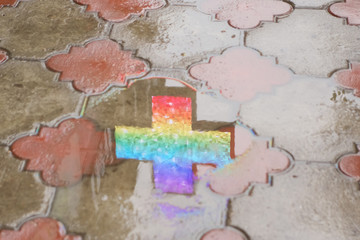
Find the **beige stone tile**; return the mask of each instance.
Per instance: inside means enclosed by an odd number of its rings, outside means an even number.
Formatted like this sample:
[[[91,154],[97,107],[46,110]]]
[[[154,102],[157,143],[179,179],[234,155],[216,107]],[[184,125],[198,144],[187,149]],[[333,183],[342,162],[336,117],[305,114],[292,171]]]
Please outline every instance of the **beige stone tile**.
[[[71,187],[62,188],[58,189],[53,205],[50,216],[55,218],[64,223],[69,232],[81,233],[85,235],[85,239],[125,239],[131,229],[136,223],[136,218],[133,218],[133,207],[129,199],[133,193],[136,180],[138,161],[134,160],[127,160],[116,166],[107,167],[103,177],[94,175],[90,177],[86,177],[79,183]]]
[[[360,29],[356,26],[344,25],[344,20],[333,16],[325,10],[296,9],[289,17],[278,20],[278,24],[274,24],[264,23],[262,27],[247,32],[246,45],[257,49],[265,55],[271,55],[277,57],[280,64],[288,66],[296,73],[323,77],[330,76],[332,72],[338,69],[347,67],[347,60],[360,60],[360,52],[354,51],[360,43],[359,37]]]
[[[185,68],[194,63],[206,58],[209,53],[218,54],[228,47],[240,44],[239,35],[239,31],[231,28],[226,22],[219,22],[211,21],[211,17],[200,12],[195,7],[173,6],[169,6],[162,9],[148,13],[145,17],[124,23],[115,24],[112,32],[111,37],[123,43],[125,49],[138,49],[137,56],[147,59],[151,62],[152,67],[171,68]]]
[[[283,148],[291,153],[296,160],[330,161],[335,162],[337,158],[346,153],[355,151],[353,142],[360,142],[359,113],[360,101],[350,93],[344,92],[337,88],[335,81],[332,79],[327,79],[303,77],[298,76],[287,85],[278,87],[272,94],[266,94],[262,95],[250,102],[242,104],[240,111],[240,119],[256,131],[261,136],[265,136],[274,137],[274,141],[275,147]]]
[[[0,77],[2,85],[0,92],[0,108],[2,113],[0,116],[2,127],[0,131],[0,139],[5,139],[9,136],[33,129],[35,123],[51,121],[63,115],[74,112],[80,99],[80,94],[71,89],[69,83],[60,83],[53,80],[55,74],[45,69],[40,62],[27,62],[11,60],[0,66]]]
[[[360,210],[358,206],[360,202],[360,193],[358,188],[358,184],[339,174],[333,165],[321,164],[312,164],[308,165],[298,162],[293,170],[284,175],[274,177],[273,185],[271,188],[259,186],[253,190],[251,196],[242,197],[235,199],[231,202],[230,225],[240,227],[250,235],[252,240],[266,240],[270,239],[285,240],[302,240],[306,239],[319,240],[335,239],[342,240],[357,240],[360,233]]]
[[[328,5],[333,2],[335,1],[333,0],[292,0],[291,2],[295,4],[296,7],[319,8],[324,7]]]
[[[26,218],[34,216],[44,216],[47,212],[49,208],[55,192],[55,188],[48,187],[44,185],[36,174],[27,172],[20,172],[21,161],[18,160],[11,156],[6,147],[0,147],[0,227],[12,227],[19,226]]]
[[[91,14],[82,13],[81,7],[68,0],[33,0],[22,2],[15,8],[4,8],[0,10],[0,46],[10,51],[12,57],[35,58],[42,58],[55,51],[63,50],[69,44],[73,44],[80,43],[88,39],[100,35],[103,28],[104,23],[98,20]]]

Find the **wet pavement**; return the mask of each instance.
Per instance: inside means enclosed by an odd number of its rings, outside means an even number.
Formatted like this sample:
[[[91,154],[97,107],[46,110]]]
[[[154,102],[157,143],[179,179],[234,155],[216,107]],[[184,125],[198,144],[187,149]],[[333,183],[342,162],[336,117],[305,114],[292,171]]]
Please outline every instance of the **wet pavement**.
[[[102,0],[0,0],[0,121],[0,240],[138,240],[212,240],[286,240],[324,239],[356,240],[360,239],[360,153],[360,93],[360,2],[356,0],[337,1],[321,0],[136,0],[132,1]]]

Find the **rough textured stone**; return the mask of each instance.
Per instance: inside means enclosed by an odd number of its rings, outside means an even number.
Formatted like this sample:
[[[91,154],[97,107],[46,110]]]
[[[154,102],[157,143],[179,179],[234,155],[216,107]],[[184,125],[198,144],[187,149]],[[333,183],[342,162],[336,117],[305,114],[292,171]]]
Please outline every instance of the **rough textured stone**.
[[[191,64],[206,58],[208,54],[218,54],[228,47],[240,44],[238,31],[228,26],[226,22],[215,22],[211,21],[211,17],[201,13],[193,7],[173,6],[168,7],[148,13],[146,17],[134,20],[130,22],[115,24],[112,32],[111,37],[122,43],[126,49],[138,49],[137,56],[143,57],[151,62],[153,67],[160,67],[165,68],[169,67],[176,68],[185,68]]]
[[[330,15],[327,11],[323,10],[296,9],[289,17],[278,20],[278,24],[272,24],[264,23],[263,27],[249,31],[246,38],[246,45],[257,49],[265,55],[271,55],[277,57],[280,64],[287,65],[298,74],[304,74],[324,77],[331,75],[332,72],[338,69],[347,67],[347,60],[355,60],[360,59],[360,52],[354,51],[360,43],[359,35],[360,29],[355,26],[344,25],[343,19],[337,18]]]
[[[90,177],[85,177],[82,182],[71,187],[63,188],[59,189],[54,200],[53,207],[50,215],[64,223],[69,232],[81,233],[85,235],[84,240],[103,239],[125,239],[135,222],[132,218],[133,207],[129,199],[133,193],[136,180],[136,176],[138,161],[132,160],[128,160],[116,166],[107,167],[105,171],[105,177],[98,177],[94,175]]]
[[[0,78],[2,86],[0,90],[0,107],[1,111],[0,120],[2,127],[0,131],[0,139],[4,139],[9,135],[31,130],[34,123],[51,121],[64,114],[74,112],[78,103],[80,95],[69,88],[66,84],[53,81],[54,74],[43,68],[39,62],[26,62],[11,60],[0,66]]]
[[[274,137],[275,147],[283,148],[290,152],[296,160],[330,161],[334,162],[342,155],[355,150],[353,142],[360,142],[359,112],[360,100],[349,93],[342,91],[335,86],[337,85],[333,79],[326,79],[302,77],[297,76],[289,84],[277,88],[273,94],[264,95],[252,101],[241,106],[240,115],[241,121],[253,128],[260,136],[270,136]]]
[[[306,239],[319,240],[333,239],[344,240],[357,240],[360,234],[360,210],[358,206],[360,203],[360,196],[357,185],[353,180],[353,182],[339,174],[333,165],[315,164],[306,165],[298,162],[293,170],[284,175],[274,177],[273,188],[262,187],[255,188],[251,195],[232,200],[229,225],[239,227],[245,231],[250,235],[252,240],[265,240],[269,239],[286,240],[290,239],[295,240],[302,240]]]
[[[10,155],[10,152],[4,147],[0,147],[0,223],[0,229],[2,226],[13,227],[18,226],[22,220],[23,222],[27,217],[46,214],[54,194],[56,189],[43,185],[38,177],[32,173],[24,172],[19,171],[21,162]]]
[[[54,51],[63,50],[69,44],[74,44],[82,42],[90,38],[97,36],[101,33],[103,26],[103,22],[99,22],[95,17],[89,14],[81,13],[81,7],[68,0],[31,0],[33,1],[21,2],[17,8],[7,8],[1,9],[0,22],[0,47],[4,47],[11,52],[13,57],[38,58],[43,58]]]

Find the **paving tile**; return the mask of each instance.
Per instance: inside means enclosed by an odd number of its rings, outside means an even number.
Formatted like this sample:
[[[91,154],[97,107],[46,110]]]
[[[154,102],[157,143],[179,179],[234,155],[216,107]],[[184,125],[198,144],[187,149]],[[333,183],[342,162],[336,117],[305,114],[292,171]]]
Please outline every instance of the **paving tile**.
[[[140,0],[130,1],[123,1],[111,0],[105,2],[101,0],[75,0],[76,3],[82,4],[87,6],[87,11],[98,12],[99,16],[105,19],[105,20],[117,22],[123,21],[129,18],[134,15],[137,16],[144,15],[147,10],[154,10],[165,6],[166,2],[163,0],[152,0],[144,1]]]
[[[94,174],[90,177],[86,177],[80,182],[73,186],[58,189],[53,205],[50,216],[63,222],[69,231],[83,234],[85,239],[125,239],[134,224],[136,224],[136,218],[132,218],[134,209],[129,199],[133,193],[136,182],[136,177],[138,161],[131,160],[127,160],[116,166],[107,167],[104,173],[105,177],[100,177]]]
[[[71,185],[81,180],[84,175],[90,175],[95,174],[100,175],[106,165],[114,164],[115,160],[115,154],[112,137],[107,131],[97,131],[94,125],[91,121],[84,119],[69,119],[60,123],[56,128],[42,127],[39,131],[38,135],[22,137],[14,142],[11,147],[11,150],[17,157],[28,161],[24,169],[28,171],[39,171],[44,182],[49,185],[57,187]]]
[[[1,40],[0,47],[7,49],[12,53],[12,57],[35,58],[43,58],[52,52],[62,50],[69,44],[81,43],[87,39],[99,36],[103,28],[104,23],[99,21],[93,16],[89,14],[81,13],[81,7],[69,1],[61,0],[32,0],[23,2],[16,8],[4,8],[0,10],[2,15],[0,19],[0,32]]]
[[[232,200],[229,225],[242,228],[254,240],[274,239],[281,240],[290,239],[297,240],[304,239],[323,240],[328,239],[351,240],[358,239],[360,232],[358,227],[360,222],[360,211],[357,207],[360,202],[360,196],[356,181],[350,181],[339,174],[333,165],[319,164],[311,164],[309,165],[298,163],[292,171],[284,175],[274,177],[272,188],[262,187],[255,188],[250,196],[243,197]]]
[[[58,83],[53,80],[54,74],[43,68],[39,62],[29,62],[10,60],[0,66],[0,78],[2,82],[2,87],[0,91],[0,108],[2,113],[0,117],[2,124],[2,128],[0,131],[0,139],[4,139],[8,136],[33,129],[35,123],[51,121],[61,116],[75,111],[81,95],[73,91],[65,84]]]
[[[17,0],[0,0],[0,9],[5,6],[13,6],[19,1]]]
[[[224,22],[215,22],[211,21],[211,17],[201,13],[193,7],[175,6],[170,6],[156,11],[149,12],[145,17],[124,23],[115,24],[110,37],[122,43],[126,49],[138,49],[137,55],[150,61],[153,68],[185,68],[196,62],[206,58],[209,53],[218,54],[227,47],[238,45],[240,43],[239,36],[239,31],[231,28]]]
[[[269,142],[263,139],[253,136],[251,136],[249,144],[245,140],[251,131],[240,126],[236,126],[234,135],[235,145],[242,143],[243,146],[238,146],[234,148],[239,152],[234,154],[237,156],[233,162],[220,169],[210,172],[208,177],[204,177],[204,179],[208,179],[211,190],[219,194],[227,196],[242,194],[248,190],[254,183],[258,184],[261,183],[265,184],[269,183],[269,174],[279,173],[282,172],[290,167],[290,161],[288,156],[277,149],[273,149]]]
[[[292,0],[291,2],[295,4],[296,7],[319,8],[323,8],[323,7],[328,5],[333,2],[335,1],[331,0],[315,0],[317,1],[311,0]]]
[[[27,218],[29,217],[46,214],[49,208],[55,192],[54,188],[44,186],[36,175],[32,173],[24,172],[19,172],[21,162],[11,156],[9,151],[4,147],[0,147],[0,217],[0,228],[5,226],[8,227],[15,227]],[[3,239],[1,234],[0,230],[0,239]]]
[[[61,81],[72,81],[75,89],[90,94],[97,94],[106,91],[110,86],[115,85],[125,86],[127,78],[139,77],[145,74],[149,70],[145,62],[139,59],[134,58],[131,51],[125,51],[121,50],[121,45],[111,40],[99,40],[88,43],[85,47],[72,47],[69,52],[70,53],[56,55],[48,59],[46,63],[48,68],[54,71],[61,72],[59,79]]]
[[[26,240],[35,240],[33,239],[40,240],[82,240],[81,236],[72,236],[66,234],[66,230],[63,225],[59,222],[53,219],[47,218],[37,218],[27,222],[21,227],[19,231],[5,230],[0,230],[0,240],[19,240],[17,239]]]
[[[344,2],[336,3],[330,6],[329,11],[331,13],[335,15],[335,16],[342,17],[347,19],[347,23],[353,25],[360,25],[360,2],[355,0],[347,0]]]
[[[354,93],[355,96],[360,97],[360,63],[355,62],[350,64],[350,69],[337,71],[334,75],[335,80],[343,87],[348,89],[352,89]]]
[[[216,19],[222,21],[227,21],[233,27],[241,29],[247,29],[254,28],[260,25],[260,23],[264,21],[271,22],[275,21],[275,16],[282,16],[290,14],[292,10],[292,6],[286,2],[275,0],[258,0],[254,1],[248,0],[242,0],[238,1],[234,0],[198,0],[197,3],[199,10],[205,13],[210,14]]]
[[[265,55],[271,55],[277,57],[280,64],[288,66],[296,73],[323,77],[330,76],[332,72],[338,69],[347,67],[347,60],[355,60],[360,59],[360,52],[354,51],[360,43],[359,36],[360,29],[355,26],[344,25],[343,20],[339,18],[335,18],[326,11],[322,10],[296,9],[289,17],[278,20],[278,24],[264,23],[263,27],[249,31],[246,38],[246,45],[257,49]]]
[[[8,56],[6,52],[0,49],[0,64],[6,63],[4,62],[8,60]]]
[[[344,174],[357,180],[358,182],[360,179],[360,157],[359,153],[355,154],[349,154],[344,156],[340,158],[338,164],[339,168]]]
[[[290,83],[276,88],[273,94],[262,95],[250,102],[242,104],[240,111],[240,118],[243,123],[251,127],[261,136],[270,136],[274,137],[274,146],[285,149],[291,153],[296,160],[330,161],[334,162],[341,156],[355,150],[352,142],[359,142],[359,128],[357,124],[359,117],[359,99],[337,87],[338,84],[332,79],[328,79],[304,77],[298,76],[293,79]]]
[[[236,230],[232,228],[227,228],[223,229],[215,229],[210,231],[204,235],[201,239],[202,240],[219,240],[223,239],[230,240],[245,240],[246,238],[245,236]]]
[[[243,47],[234,47],[228,49],[219,56],[210,57],[209,63],[203,63],[192,66],[189,71],[190,75],[197,79],[207,81],[208,87],[215,89],[219,89],[221,94],[230,99],[242,102],[253,99],[257,93],[258,93],[271,91],[273,86],[284,84],[288,82],[291,78],[292,74],[289,70],[276,64],[274,59],[262,57],[258,52],[252,49]]]

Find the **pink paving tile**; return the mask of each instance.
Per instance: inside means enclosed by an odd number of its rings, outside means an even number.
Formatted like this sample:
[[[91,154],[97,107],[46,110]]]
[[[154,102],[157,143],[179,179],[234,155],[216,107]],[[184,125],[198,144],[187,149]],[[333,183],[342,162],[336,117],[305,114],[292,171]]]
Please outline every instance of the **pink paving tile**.
[[[339,167],[342,172],[348,176],[352,177],[357,180],[359,181],[360,179],[360,153],[356,154],[347,155],[343,157],[339,160]]]
[[[230,228],[227,228],[223,229],[215,229],[208,232],[200,239],[202,240],[246,240],[246,238],[241,233],[234,229]]]
[[[190,68],[190,75],[196,79],[207,81],[209,87],[215,89],[219,89],[224,96],[230,99],[243,102],[254,98],[257,93],[270,92],[273,86],[287,83],[291,79],[292,73],[287,69],[276,64],[273,58],[262,57],[259,52],[256,51],[249,48],[239,47],[235,47],[226,50],[222,55],[210,58],[209,63],[201,63]]]
[[[1,64],[7,61],[8,60],[8,56],[6,52],[1,50],[0,51],[0,64]]]
[[[275,21],[275,16],[280,16],[290,14],[293,9],[291,5],[287,3],[281,1],[273,0],[200,0],[198,3],[198,7],[201,11],[205,13],[214,15],[217,20],[224,21],[228,21],[231,26],[236,28],[243,29],[256,28],[262,21]]]
[[[17,2],[17,0],[0,0],[0,8],[2,8],[4,6],[14,6]]]
[[[75,2],[83,5],[87,5],[87,11],[94,12],[98,12],[99,16],[104,19],[110,21],[119,22],[127,19],[131,17],[131,15],[135,15],[139,16],[144,14],[146,10],[152,10],[160,8],[165,6],[166,2],[163,0],[133,0],[129,1],[109,0],[106,1],[102,0],[75,0]]]
[[[66,235],[66,230],[63,224],[53,219],[47,218],[37,218],[39,219],[34,219],[27,222],[21,227],[19,231],[5,230],[0,230],[0,240],[79,240],[83,239],[79,236]]]
[[[40,171],[42,179],[49,185],[54,186],[67,186],[75,183],[81,180],[83,175],[96,174],[100,174],[105,165],[109,165],[114,163],[115,155],[113,143],[109,140],[110,136],[105,132],[97,131],[93,123],[85,119],[70,119],[62,122],[57,128],[43,127],[40,130],[38,135],[24,137],[19,139],[12,144],[11,149],[14,155],[21,159],[28,160],[25,169],[29,171]]]
[[[347,1],[343,2],[336,3],[330,6],[329,11],[331,13],[336,16],[340,17],[347,18],[347,20],[348,24],[353,25],[360,25],[360,1],[358,0],[345,0]]]
[[[235,195],[243,193],[250,187],[252,183],[269,183],[269,173],[278,173],[286,170],[290,165],[290,160],[285,154],[276,149],[269,148],[269,143],[265,140],[254,136],[251,143],[246,150],[243,151],[241,155],[238,155],[234,162],[229,164],[224,167],[212,172],[206,172],[206,170],[211,169],[211,166],[203,165],[197,165],[196,174],[203,174],[203,177],[209,179],[210,187],[213,191],[222,195]],[[235,127],[239,130],[235,130],[235,140],[238,139],[247,138],[250,131],[240,126]]]
[[[88,94],[96,94],[101,93],[107,90],[109,86],[116,85],[125,86],[127,78],[138,77],[143,75],[149,70],[145,62],[139,59],[134,58],[131,51],[127,51],[121,50],[121,46],[116,42],[109,40],[99,40],[88,43],[85,47],[72,47],[68,54],[60,54],[49,58],[46,63],[46,66],[53,71],[61,72],[59,79],[62,81],[73,81],[74,88]]]
[[[346,70],[343,70],[336,72],[334,76],[337,82],[342,86],[346,88],[354,89],[354,94],[359,97],[360,97],[360,63],[351,63],[350,69]]]

